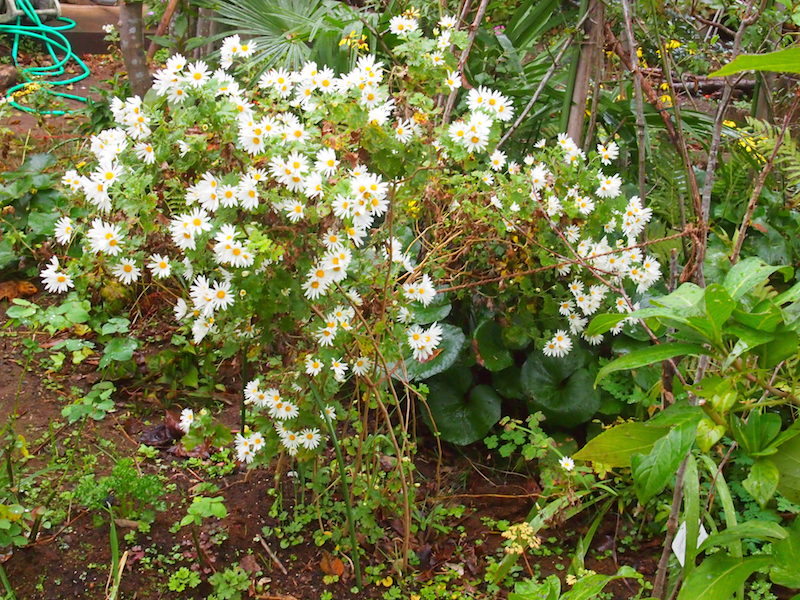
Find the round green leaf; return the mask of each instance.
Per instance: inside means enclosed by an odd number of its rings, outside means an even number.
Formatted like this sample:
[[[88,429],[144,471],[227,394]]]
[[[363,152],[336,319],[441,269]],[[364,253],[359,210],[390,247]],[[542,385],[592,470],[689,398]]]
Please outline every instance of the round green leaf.
[[[541,410],[551,423],[564,427],[572,427],[589,420],[599,409],[601,402],[600,392],[595,389],[593,375],[584,367],[586,356],[577,349],[564,358],[546,357],[540,352],[532,353],[522,367],[521,380],[523,389],[528,397],[531,410]]]
[[[409,381],[422,380],[429,378],[450,368],[456,361],[466,341],[466,337],[460,328],[447,324],[441,325],[443,334],[438,350],[442,350],[435,357],[421,363],[412,357],[405,359],[405,371]],[[393,372],[396,377],[403,378],[404,374],[401,367]]]
[[[491,318],[482,322],[475,330],[475,339],[477,343],[477,350],[484,367],[491,371],[500,371],[509,367],[513,364],[513,359],[508,349],[503,345],[502,338],[502,329],[498,323]]]
[[[427,422],[432,415],[436,428],[443,440],[459,445],[466,445],[483,439],[501,416],[501,398],[490,386],[480,385],[473,388],[469,394],[460,393],[448,383],[447,378],[439,377],[427,382],[430,390],[427,400],[431,415],[423,407],[422,412]]]

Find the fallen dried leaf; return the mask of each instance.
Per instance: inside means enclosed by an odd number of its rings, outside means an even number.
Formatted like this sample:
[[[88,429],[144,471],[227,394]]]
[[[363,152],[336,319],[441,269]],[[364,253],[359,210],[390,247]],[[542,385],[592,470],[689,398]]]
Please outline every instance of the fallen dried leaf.
[[[344,573],[345,569],[344,563],[338,558],[333,556],[327,552],[323,552],[323,556],[320,562],[320,566],[323,572],[328,575],[333,575],[341,577]]]
[[[13,280],[0,283],[0,301],[5,300],[13,301],[16,298],[22,298],[34,295],[38,292],[38,287],[27,281]]]

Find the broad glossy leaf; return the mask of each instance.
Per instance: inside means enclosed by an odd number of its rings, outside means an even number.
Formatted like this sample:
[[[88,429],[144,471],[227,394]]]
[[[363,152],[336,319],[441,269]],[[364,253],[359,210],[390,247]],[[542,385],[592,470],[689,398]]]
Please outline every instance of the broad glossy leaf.
[[[800,47],[796,46],[764,54],[742,54],[726,65],[710,74],[711,77],[718,77],[727,76],[746,71],[760,71],[794,73],[800,73]]]
[[[768,566],[771,562],[771,558],[765,557],[735,558],[721,553],[706,558],[701,565],[694,570],[684,583],[678,596],[678,600],[731,600],[735,592],[755,570]]]
[[[792,287],[778,295],[773,300],[775,304],[781,306],[784,304],[800,300],[800,282],[796,282]]]
[[[521,368],[513,366],[502,371],[496,372],[492,374],[492,382],[494,387],[501,396],[512,399],[521,400],[525,398],[525,394],[521,382]]]
[[[420,305],[413,309],[413,322],[420,324],[427,324],[442,320],[450,314],[452,306],[443,294],[438,294],[427,307]]]
[[[475,333],[475,339],[477,343],[477,349],[485,368],[491,371],[500,371],[509,367],[513,364],[513,359],[510,352],[504,345],[502,341],[502,329],[498,323],[492,319],[487,319],[476,328]]]
[[[440,352],[432,358],[424,362],[420,362],[412,357],[406,358],[405,363],[406,373],[410,381],[415,381],[427,379],[448,369],[455,363],[466,341],[466,337],[461,329],[449,324],[441,325],[443,333],[441,342],[438,349]],[[395,377],[403,378],[402,365],[392,373]]]
[[[651,303],[656,305],[673,309],[678,315],[687,316],[694,314],[701,314],[704,294],[704,289],[692,283],[684,283],[673,292],[665,296],[651,299]]]
[[[703,542],[698,549],[699,552],[715,547],[724,546],[736,541],[748,538],[771,541],[775,541],[785,539],[788,535],[787,531],[782,527],[776,523],[768,521],[756,520],[750,520],[743,523],[729,527],[719,532],[712,534],[707,538]]]
[[[648,365],[679,356],[688,355],[699,355],[708,353],[702,346],[696,344],[682,343],[667,343],[656,345],[624,355],[605,365],[599,371],[595,380],[595,385],[609,374],[623,370],[628,370]]]
[[[436,428],[444,440],[459,445],[466,445],[484,438],[501,416],[501,398],[490,386],[482,385],[476,386],[467,394],[462,393],[447,382],[445,378],[438,377],[427,382],[430,390],[427,401]],[[422,412],[427,421],[427,411],[423,407]]]
[[[774,583],[791,588],[800,588],[800,571],[798,567],[800,563],[800,519],[796,518],[788,530],[788,537],[775,542],[772,548],[773,566],[770,572],[770,577]]]
[[[760,458],[751,466],[749,474],[742,484],[746,491],[763,507],[771,500],[775,493],[779,482],[780,474],[774,463],[768,458]]]
[[[753,257],[748,257],[734,265],[726,275],[723,284],[733,299],[737,300],[743,296],[757,285],[767,280],[770,275],[783,267],[767,265],[763,260]]]
[[[781,362],[795,355],[800,347],[800,338],[797,332],[783,327],[776,332],[776,338],[756,348],[756,352],[759,357],[759,365],[765,368],[771,369]]]
[[[747,454],[753,456],[763,453],[776,439],[781,430],[782,422],[781,416],[776,413],[760,413],[753,410],[746,421],[733,414],[730,422],[732,435]]]
[[[731,315],[735,307],[735,303],[725,288],[719,284],[714,283],[707,286],[704,298],[706,316],[713,332],[713,339],[719,343],[722,338],[722,330],[725,323]]]
[[[521,372],[521,384],[526,395],[530,400],[531,410],[541,410],[551,423],[565,427],[571,427],[589,420],[599,409],[601,400],[599,392],[592,385],[593,376],[583,365],[587,359],[585,354],[577,349],[564,358],[545,357],[540,351],[533,352],[523,365]]]
[[[648,454],[636,454],[631,459],[631,466],[634,479],[634,487],[639,501],[643,504],[663,490],[675,474],[680,464],[695,441],[696,425],[692,424],[685,424],[671,430],[667,435],[657,440]]]
[[[631,463],[631,457],[635,454],[648,454],[652,449],[654,444],[669,431],[666,427],[650,427],[640,422],[632,422],[618,425],[602,432],[591,440],[572,457],[579,460],[596,462],[609,467],[629,467]]]
[[[778,485],[778,491],[789,500],[796,503],[800,502],[800,436],[795,436],[779,446],[777,452],[770,457],[780,473],[780,479]]]

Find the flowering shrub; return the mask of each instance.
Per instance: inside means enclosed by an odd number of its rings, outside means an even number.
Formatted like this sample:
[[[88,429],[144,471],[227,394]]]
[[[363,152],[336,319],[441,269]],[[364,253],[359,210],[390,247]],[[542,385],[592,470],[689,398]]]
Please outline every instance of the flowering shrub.
[[[622,198],[620,177],[606,172],[618,151],[613,141],[587,156],[564,134],[551,146],[542,140],[520,166],[496,148],[502,129],[515,115],[509,98],[482,86],[466,92],[463,113],[451,123],[436,123],[445,96],[463,85],[452,51],[467,42],[452,18],[441,19],[433,37],[425,37],[413,12],[391,19],[398,65],[385,65],[366,54],[349,73],[339,74],[310,62],[297,72],[275,69],[259,74],[249,71],[248,59],[255,47],[234,36],[224,41],[220,70],[175,54],[155,77],[154,93],[112,103],[118,127],[101,132],[89,141],[94,161],[84,174],[69,170],[62,181],[74,193],[75,210],[58,221],[54,238],[66,248],[41,274],[48,291],[88,293],[97,287],[104,297],[123,297],[129,288],[149,284],[173,299],[175,321],[191,333],[194,345],[216,347],[223,358],[239,352],[260,366],[243,391],[252,412],[249,429],[240,432],[235,442],[241,462],[265,461],[281,449],[300,458],[313,456],[337,415],[336,394],[345,384],[357,386],[368,396],[395,398],[390,378],[408,381],[415,366],[435,359],[446,348],[454,328],[429,317],[438,297],[436,280],[445,277],[451,248],[431,246],[420,216],[421,203],[438,203],[438,213],[427,229],[465,220],[494,233],[487,244],[523,234],[541,249],[540,266],[556,269],[565,283],[559,310],[565,323],[541,349],[549,357],[569,354],[589,315],[610,304],[625,312],[635,308],[631,293],[644,291],[659,278],[659,264],[642,252],[635,242],[651,215],[638,198]],[[180,422],[189,439],[196,427],[211,427],[207,413],[198,419],[186,408]]]

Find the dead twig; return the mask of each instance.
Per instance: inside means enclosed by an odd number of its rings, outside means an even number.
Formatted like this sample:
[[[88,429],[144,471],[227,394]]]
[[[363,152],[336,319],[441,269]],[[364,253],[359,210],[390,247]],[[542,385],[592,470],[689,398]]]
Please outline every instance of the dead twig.
[[[264,537],[259,536],[258,538],[261,545],[267,553],[273,562],[280,570],[284,575],[289,574],[285,567],[267,543],[263,538]]]

